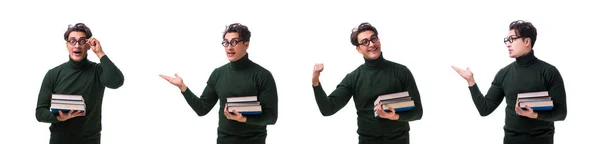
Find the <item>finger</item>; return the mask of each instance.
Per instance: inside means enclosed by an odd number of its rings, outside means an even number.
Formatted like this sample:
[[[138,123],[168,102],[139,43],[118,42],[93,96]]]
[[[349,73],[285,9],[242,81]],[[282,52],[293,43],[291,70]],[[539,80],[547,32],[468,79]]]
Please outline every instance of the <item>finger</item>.
[[[454,68],[454,70],[459,73],[463,70],[455,66],[451,66],[453,70]]]
[[[526,107],[527,111],[533,111],[531,107],[528,105],[524,106]]]
[[[241,116],[241,112],[240,114],[237,110],[233,110],[234,115],[232,116]]]
[[[81,114],[80,113],[80,111],[79,110],[75,110],[72,114],[74,116]]]
[[[471,72],[470,68],[468,66],[466,69],[467,72]]]
[[[62,110],[58,110],[59,116],[62,117],[64,116],[64,112],[63,114]]]
[[[395,113],[395,109],[390,106],[388,106],[392,114]]]
[[[166,80],[171,81],[169,80],[174,79],[172,77],[161,74],[159,74],[159,76]]]
[[[74,111],[72,108],[67,115],[68,116],[72,115]]]

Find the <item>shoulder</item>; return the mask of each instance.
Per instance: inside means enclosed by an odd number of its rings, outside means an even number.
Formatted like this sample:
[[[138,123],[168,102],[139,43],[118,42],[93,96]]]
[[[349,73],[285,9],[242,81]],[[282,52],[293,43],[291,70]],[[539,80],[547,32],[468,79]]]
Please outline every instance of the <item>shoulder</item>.
[[[271,72],[266,68],[257,63],[252,62],[252,72],[256,74],[258,76],[262,78],[268,78],[273,79],[273,76]]]
[[[549,63],[542,60],[539,60],[539,67],[542,74],[543,75],[547,77],[553,77],[557,75],[560,75],[560,73],[557,67]]]

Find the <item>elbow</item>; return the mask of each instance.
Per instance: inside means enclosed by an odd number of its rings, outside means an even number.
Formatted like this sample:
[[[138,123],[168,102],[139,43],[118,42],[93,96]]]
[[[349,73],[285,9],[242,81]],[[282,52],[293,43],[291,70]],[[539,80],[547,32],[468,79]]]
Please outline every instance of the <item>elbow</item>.
[[[208,112],[196,112],[196,114],[200,117],[204,116],[208,114]]]
[[[480,116],[483,117],[487,116],[491,114],[490,112],[483,111],[479,111]]]
[[[334,112],[329,111],[325,111],[321,110],[320,113],[321,111],[322,116],[330,116],[334,114]]]
[[[124,83],[124,79],[117,79],[119,80],[115,80],[107,83],[106,86],[108,88],[113,89],[117,89],[121,87]]]

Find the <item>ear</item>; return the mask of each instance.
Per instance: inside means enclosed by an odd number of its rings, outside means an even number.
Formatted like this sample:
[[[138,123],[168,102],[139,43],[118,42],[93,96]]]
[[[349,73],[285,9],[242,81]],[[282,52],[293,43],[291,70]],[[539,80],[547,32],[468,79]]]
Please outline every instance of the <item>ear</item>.
[[[356,46],[356,49],[359,54],[362,54],[360,50],[360,46]]]
[[[524,38],[524,43],[526,46],[530,46],[531,42],[530,44],[531,40],[530,38],[526,38],[525,40]]]
[[[249,42],[244,42],[244,48],[247,50],[249,46]]]

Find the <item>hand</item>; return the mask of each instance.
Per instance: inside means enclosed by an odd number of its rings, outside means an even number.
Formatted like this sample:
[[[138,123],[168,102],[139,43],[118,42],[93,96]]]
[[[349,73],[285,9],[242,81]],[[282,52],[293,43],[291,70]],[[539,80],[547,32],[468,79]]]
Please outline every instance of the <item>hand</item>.
[[[60,110],[58,111],[59,115],[59,116],[55,117],[58,118],[56,119],[62,122],[63,121],[65,121],[75,117],[84,116],[85,116],[85,112],[77,111],[75,113],[73,109],[72,109],[66,114],[65,114]]]
[[[172,77],[161,74],[159,76],[166,80],[172,84],[178,87],[181,91],[182,92],[184,92],[187,88],[187,86],[183,83],[183,79],[176,73],[175,72],[175,77]]]
[[[318,86],[319,84],[319,80],[320,74],[324,69],[324,65],[321,63],[314,65],[313,74],[312,80],[313,86]]]
[[[89,45],[89,49],[91,49],[98,57],[99,58],[100,58],[105,55],[103,51],[99,41],[95,38],[91,38],[87,40],[87,44]]]
[[[468,67],[464,70],[454,66],[451,67],[468,82],[469,86],[471,86],[475,85],[475,82],[473,76],[474,75],[470,70]]]
[[[515,105],[515,110],[518,115],[523,116],[530,118],[535,119],[538,117],[538,114],[532,110],[532,108],[528,105],[526,105],[526,110],[521,109],[519,100],[518,99]]]
[[[399,115],[395,113],[395,109],[390,106],[388,107],[391,112],[385,112],[382,107],[380,102],[376,105],[376,109],[375,111],[376,113],[379,117],[388,119],[393,120],[397,120],[399,119]]]
[[[231,114],[228,110],[228,106],[226,103],[224,110],[224,115],[225,115],[227,119],[234,120],[236,121],[245,123],[247,120],[248,119],[241,114],[235,110],[233,110],[233,114]]]

